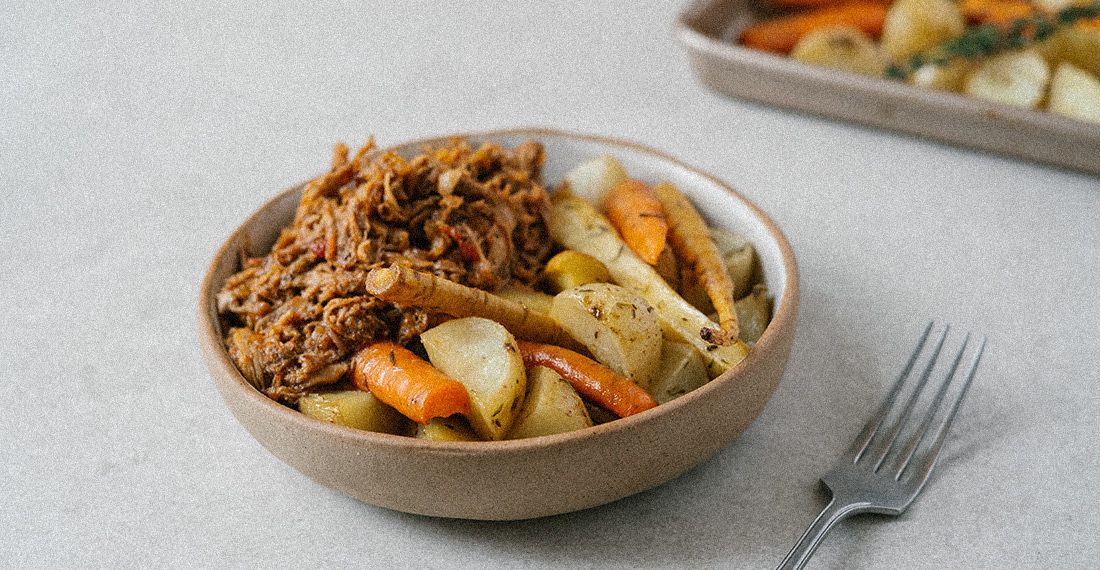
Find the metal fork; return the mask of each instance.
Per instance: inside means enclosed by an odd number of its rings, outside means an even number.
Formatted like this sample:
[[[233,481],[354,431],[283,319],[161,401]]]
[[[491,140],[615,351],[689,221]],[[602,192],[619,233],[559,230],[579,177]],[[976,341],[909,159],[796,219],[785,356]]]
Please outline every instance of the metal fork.
[[[974,377],[985,346],[984,336],[978,341],[961,389],[957,390],[930,443],[925,440],[971,340],[968,332],[924,415],[904,446],[899,445],[900,436],[912,414],[933,371],[950,327],[944,326],[922,370],[904,402],[899,405],[899,397],[929,339],[934,326],[933,322],[928,324],[909,360],[874,417],[870,420],[845,454],[821,479],[832,493],[831,501],[809,527],[776,570],[792,570],[802,568],[826,534],[837,522],[854,514],[870,512],[897,516],[904,512],[921,491],[943,446],[951,424]],[[897,416],[892,425],[886,425],[890,416]]]

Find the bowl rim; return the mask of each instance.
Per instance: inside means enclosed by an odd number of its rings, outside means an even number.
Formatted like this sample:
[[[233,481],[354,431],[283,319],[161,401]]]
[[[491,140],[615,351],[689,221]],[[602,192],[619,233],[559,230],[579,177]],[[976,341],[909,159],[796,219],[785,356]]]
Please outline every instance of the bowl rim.
[[[280,192],[251,213],[222,243],[209,264],[198,293],[198,330],[199,340],[212,374],[227,376],[231,382],[215,382],[224,399],[229,396],[224,390],[232,390],[251,404],[298,428],[321,432],[330,437],[361,445],[447,454],[477,454],[527,451],[536,448],[570,445],[581,440],[597,438],[604,434],[628,430],[651,418],[672,413],[727,383],[733,382],[763,354],[770,353],[769,346],[779,341],[778,328],[795,326],[799,301],[799,271],[792,247],[776,223],[758,206],[728,184],[708,173],[654,148],[634,142],[603,136],[542,127],[520,127],[419,138],[372,150],[368,156],[396,149],[439,144],[455,137],[486,140],[508,136],[546,137],[587,142],[622,148],[657,159],[701,178],[739,200],[764,227],[779,249],[785,274],[785,285],[782,297],[775,303],[771,322],[748,356],[734,367],[689,393],[644,412],[587,428],[558,434],[511,440],[466,442],[433,441],[398,435],[361,430],[309,417],[266,396],[247,382],[230,358],[224,345],[214,299],[223,282],[214,282],[223,259],[234,253],[247,238],[247,228],[271,207],[303,189],[307,181]]]

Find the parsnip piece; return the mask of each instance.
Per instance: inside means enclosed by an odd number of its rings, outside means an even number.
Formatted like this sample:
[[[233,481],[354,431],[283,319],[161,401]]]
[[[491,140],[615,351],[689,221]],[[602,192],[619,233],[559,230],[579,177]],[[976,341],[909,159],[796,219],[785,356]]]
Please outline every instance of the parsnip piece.
[[[581,398],[574,388],[553,370],[537,365],[528,371],[527,388],[524,404],[508,436],[509,439],[527,438],[566,432],[591,427],[593,423]]]
[[[1069,63],[1064,62],[1058,66],[1051,80],[1048,107],[1050,112],[1072,118],[1096,123],[1100,123],[1100,78]]]
[[[555,296],[549,315],[575,339],[586,346],[595,359],[617,373],[633,381],[646,390],[658,366],[663,340],[660,321],[653,307],[635,291],[615,284],[605,283],[591,283],[567,289]]]
[[[961,35],[965,28],[965,22],[957,4],[949,0],[897,0],[891,5],[884,22],[880,43],[886,54],[896,62],[904,62],[912,55],[930,48]]]
[[[482,441],[462,416],[457,415],[446,418],[437,417],[432,419],[426,424],[417,424],[414,437],[434,441]]]
[[[717,346],[706,342],[698,335],[704,327],[714,328],[716,324],[684,300],[656,273],[655,269],[633,254],[611,226],[609,221],[584,200],[567,194],[560,194],[553,197],[554,213],[551,231],[553,239],[564,247],[588,253],[605,264],[616,283],[636,291],[653,306],[661,320],[663,329],[669,334],[698,349],[704,358],[709,376],[714,377],[733,367],[748,354],[748,347],[739,341],[726,346]]]
[[[580,285],[590,283],[607,282],[612,279],[605,265],[598,260],[587,254],[573,250],[565,250],[555,255],[548,260],[543,272],[543,279],[549,290],[555,293]]]
[[[306,394],[298,401],[299,411],[310,417],[358,429],[377,432],[405,435],[411,431],[411,421],[395,409],[381,401],[371,393],[359,390],[341,390]]]
[[[1051,75],[1047,64],[1035,49],[1001,54],[987,61],[968,77],[965,83],[964,91],[967,95],[986,100],[1019,107],[1032,109],[1037,108],[1044,95]]]
[[[471,402],[470,424],[477,434],[487,440],[502,440],[511,427],[522,404],[526,383],[526,374],[522,358],[513,336],[501,324],[479,317],[469,317],[448,321],[422,333],[421,340],[433,366],[466,386]]]
[[[856,28],[848,26],[839,26],[819,29],[802,37],[789,54],[793,59],[807,63],[868,76],[881,77],[886,67],[887,59],[878,44],[867,34]]]
[[[660,365],[650,388],[650,393],[659,404],[666,403],[703,385],[708,381],[707,371],[702,357],[698,351],[690,345],[679,342],[665,342],[661,354]]]
[[[735,305],[741,325],[740,339],[750,346],[754,345],[764,332],[770,320],[771,312],[771,304],[766,286],[762,285],[756,285],[750,294],[737,300]]]
[[[508,285],[496,291],[496,295],[508,300],[518,303],[534,311],[544,314],[548,314],[554,296],[534,289],[513,285]]]
[[[570,192],[596,206],[601,207],[610,191],[616,186],[627,179],[627,173],[619,161],[610,155],[603,155],[582,162],[569,171],[565,177]]]

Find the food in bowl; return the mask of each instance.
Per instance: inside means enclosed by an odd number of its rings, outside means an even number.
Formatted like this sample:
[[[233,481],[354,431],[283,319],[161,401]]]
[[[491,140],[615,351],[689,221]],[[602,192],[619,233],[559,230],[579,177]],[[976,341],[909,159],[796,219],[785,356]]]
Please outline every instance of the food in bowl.
[[[534,140],[510,148],[455,138],[409,159],[367,146],[349,158],[348,148],[338,145],[330,171],[306,185],[293,219],[265,255],[242,255],[240,270],[228,278],[216,297],[226,349],[244,378],[267,396],[312,417],[357,428],[422,438],[466,441],[510,439],[562,433],[642,412],[693,390],[741,362],[767,325],[772,303],[750,242],[737,234],[707,225],[690,200],[668,181],[637,181],[611,156],[596,156],[575,166],[552,193],[542,183],[543,146]]]

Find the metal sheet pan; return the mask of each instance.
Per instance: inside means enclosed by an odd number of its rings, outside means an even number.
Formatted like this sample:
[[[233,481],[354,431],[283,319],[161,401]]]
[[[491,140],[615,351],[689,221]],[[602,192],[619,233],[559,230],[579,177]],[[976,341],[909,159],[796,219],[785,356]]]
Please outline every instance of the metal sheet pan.
[[[706,86],[732,97],[859,124],[1100,176],[1100,126],[1043,112],[1023,109],[913,86],[900,82],[857,75],[800,63],[785,57],[739,46],[735,40],[746,26],[769,12],[758,0],[697,0],[686,7],[675,24],[675,37],[687,50],[694,73]]]

